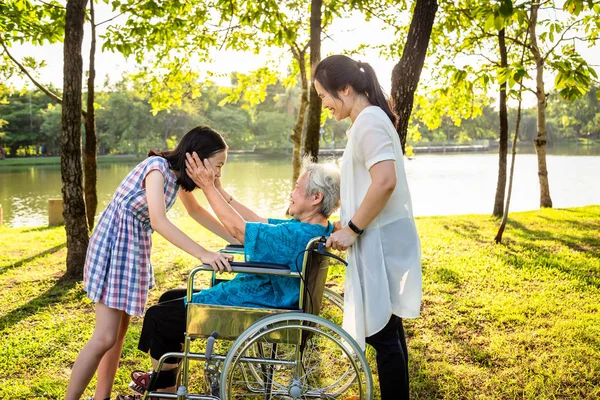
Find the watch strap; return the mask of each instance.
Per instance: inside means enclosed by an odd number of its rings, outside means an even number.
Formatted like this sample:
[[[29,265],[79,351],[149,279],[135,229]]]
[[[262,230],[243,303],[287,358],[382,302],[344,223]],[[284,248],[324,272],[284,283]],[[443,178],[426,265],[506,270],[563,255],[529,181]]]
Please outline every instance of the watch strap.
[[[360,229],[351,221],[353,220],[349,220],[348,225],[352,231],[359,235],[361,235],[364,231],[364,229]]]

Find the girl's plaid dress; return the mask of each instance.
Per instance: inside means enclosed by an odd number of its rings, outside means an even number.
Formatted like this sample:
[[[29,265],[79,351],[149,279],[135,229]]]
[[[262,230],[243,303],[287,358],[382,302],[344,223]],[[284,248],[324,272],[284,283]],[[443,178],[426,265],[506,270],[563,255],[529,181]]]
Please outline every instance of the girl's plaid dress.
[[[124,179],[115,192],[111,201],[100,217],[89,243],[84,270],[84,289],[92,301],[101,302],[111,308],[125,311],[129,315],[140,316],[144,313],[148,290],[154,286],[154,277],[151,261],[151,236],[152,232],[145,189],[143,182],[148,173],[153,170],[159,170],[165,179],[164,190],[166,208],[168,211],[175,202],[179,186],[176,182],[177,178],[164,158],[154,156],[146,159],[135,167]]]

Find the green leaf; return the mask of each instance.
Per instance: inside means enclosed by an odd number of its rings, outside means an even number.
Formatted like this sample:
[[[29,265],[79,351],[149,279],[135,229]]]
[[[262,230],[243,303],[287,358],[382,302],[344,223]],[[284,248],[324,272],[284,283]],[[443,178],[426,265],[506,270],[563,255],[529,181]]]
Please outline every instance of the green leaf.
[[[484,27],[485,32],[486,31],[490,31],[494,26],[495,18],[493,13],[487,17]]]
[[[510,17],[513,13],[513,5],[512,0],[503,0],[501,4],[499,10],[499,12],[501,16],[506,18]]]
[[[504,27],[504,18],[500,16],[499,16],[494,19],[494,26],[497,31],[499,31],[503,29]]]

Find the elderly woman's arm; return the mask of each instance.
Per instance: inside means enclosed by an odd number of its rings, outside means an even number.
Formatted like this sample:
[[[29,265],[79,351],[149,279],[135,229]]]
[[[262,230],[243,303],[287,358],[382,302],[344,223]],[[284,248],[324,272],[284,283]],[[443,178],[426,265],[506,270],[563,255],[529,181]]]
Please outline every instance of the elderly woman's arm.
[[[186,171],[190,168],[194,168],[194,181],[198,187],[202,189],[211,207],[222,224],[233,237],[243,245],[244,239],[246,222],[236,210],[231,207],[215,186],[215,173],[208,159],[197,163],[193,161],[186,162],[187,166]]]
[[[246,222],[258,222],[267,223],[268,219],[260,216],[250,209],[238,201],[231,195],[225,191],[221,184],[220,178],[215,178],[215,186],[221,195],[227,202],[232,207],[237,211]],[[198,166],[202,164],[201,160],[195,152],[191,155],[186,155],[187,159],[186,164],[186,171],[192,180],[198,185],[199,173]]]
[[[188,213],[195,221],[220,237],[233,244],[237,244],[238,242],[221,223],[217,220],[206,210],[199,204],[192,192],[187,192],[183,190],[179,190],[178,196],[182,202]]]

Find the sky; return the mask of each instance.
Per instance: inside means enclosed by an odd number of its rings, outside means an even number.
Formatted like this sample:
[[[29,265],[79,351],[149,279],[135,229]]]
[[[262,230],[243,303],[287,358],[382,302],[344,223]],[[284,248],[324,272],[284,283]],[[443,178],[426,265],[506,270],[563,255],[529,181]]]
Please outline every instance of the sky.
[[[377,21],[367,22],[357,15],[345,20],[333,24],[329,38],[325,39],[322,45],[322,56],[339,52],[365,42],[365,32],[368,32],[368,43],[389,43],[391,34],[385,32]],[[62,68],[63,48],[62,43],[42,46],[34,46],[27,44],[14,46],[11,50],[11,54],[20,60],[27,56],[35,55],[36,60],[45,60],[47,66],[41,70],[36,78],[45,83],[50,83],[56,87],[62,87]],[[108,23],[97,28],[96,86],[102,85],[107,74],[114,83],[125,73],[135,71],[136,67],[135,60],[127,60],[118,53],[105,52],[100,55],[99,50],[103,46],[101,37]],[[212,54],[214,62],[205,68],[222,73],[237,72],[246,73],[263,66],[269,57],[266,52],[257,55],[250,53],[245,53],[215,50]],[[391,82],[391,71],[396,61],[381,60],[374,51],[367,57],[355,58],[369,63],[373,66],[381,82],[382,87],[389,93]],[[109,6],[100,1],[96,6],[96,19],[97,23],[108,19],[117,14],[112,12]],[[89,27],[87,24],[82,51],[85,72],[88,68],[89,40],[90,36]],[[19,88],[28,84],[27,80],[14,79],[12,83]],[[226,77],[216,79],[217,84],[227,85],[230,80]],[[124,18],[120,17],[110,23],[122,22]],[[271,54],[278,55],[287,50],[282,49]],[[285,71],[285,65],[281,65],[281,70]]]
[[[322,56],[342,52],[346,49],[353,49],[361,43],[378,44],[390,43],[391,32],[383,28],[378,20],[365,21],[358,13],[348,19],[335,21],[328,31],[329,35],[323,42],[321,52]],[[17,58],[34,55],[38,61],[45,60],[48,66],[41,70],[36,78],[46,84],[50,83],[56,87],[62,87],[62,43],[37,47],[26,45],[15,45],[10,52]],[[200,66],[212,71],[218,71],[224,77],[215,79],[218,85],[229,85],[227,74],[234,71],[246,73],[263,66],[269,57],[266,53],[257,55],[249,53],[237,53],[229,51],[215,51],[212,55],[214,62],[209,65]],[[135,60],[126,60],[120,54],[108,52],[100,54],[98,50],[96,58],[96,86],[101,86],[108,76],[111,83],[118,81],[123,74],[136,71]],[[387,60],[380,58],[373,49],[363,57],[353,57],[358,60],[370,63],[373,67],[385,92],[389,94],[391,85],[391,74],[393,67],[398,60]],[[96,23],[112,18],[116,15],[106,3],[100,1],[96,6]],[[600,60],[597,56],[600,50],[600,44],[591,49],[587,49],[580,45],[578,49],[589,62],[600,64]],[[87,24],[83,47],[84,72],[88,67],[89,41],[90,33]],[[524,107],[535,106],[535,95],[528,92],[524,96]],[[96,49],[101,49],[102,45],[101,36],[108,24],[103,24],[97,30],[98,44]],[[546,91],[552,89],[554,78],[550,73],[546,75]],[[13,79],[12,84],[18,88],[31,84],[25,80]],[[398,24],[409,24],[408,15],[401,15],[398,20]],[[119,17],[110,23],[123,23],[125,17]],[[429,73],[424,69],[421,79],[427,79]],[[279,65],[283,73],[287,65]],[[275,54],[287,51],[283,50],[275,50]],[[514,102],[508,106],[515,106]],[[469,62],[466,58],[463,62]]]

